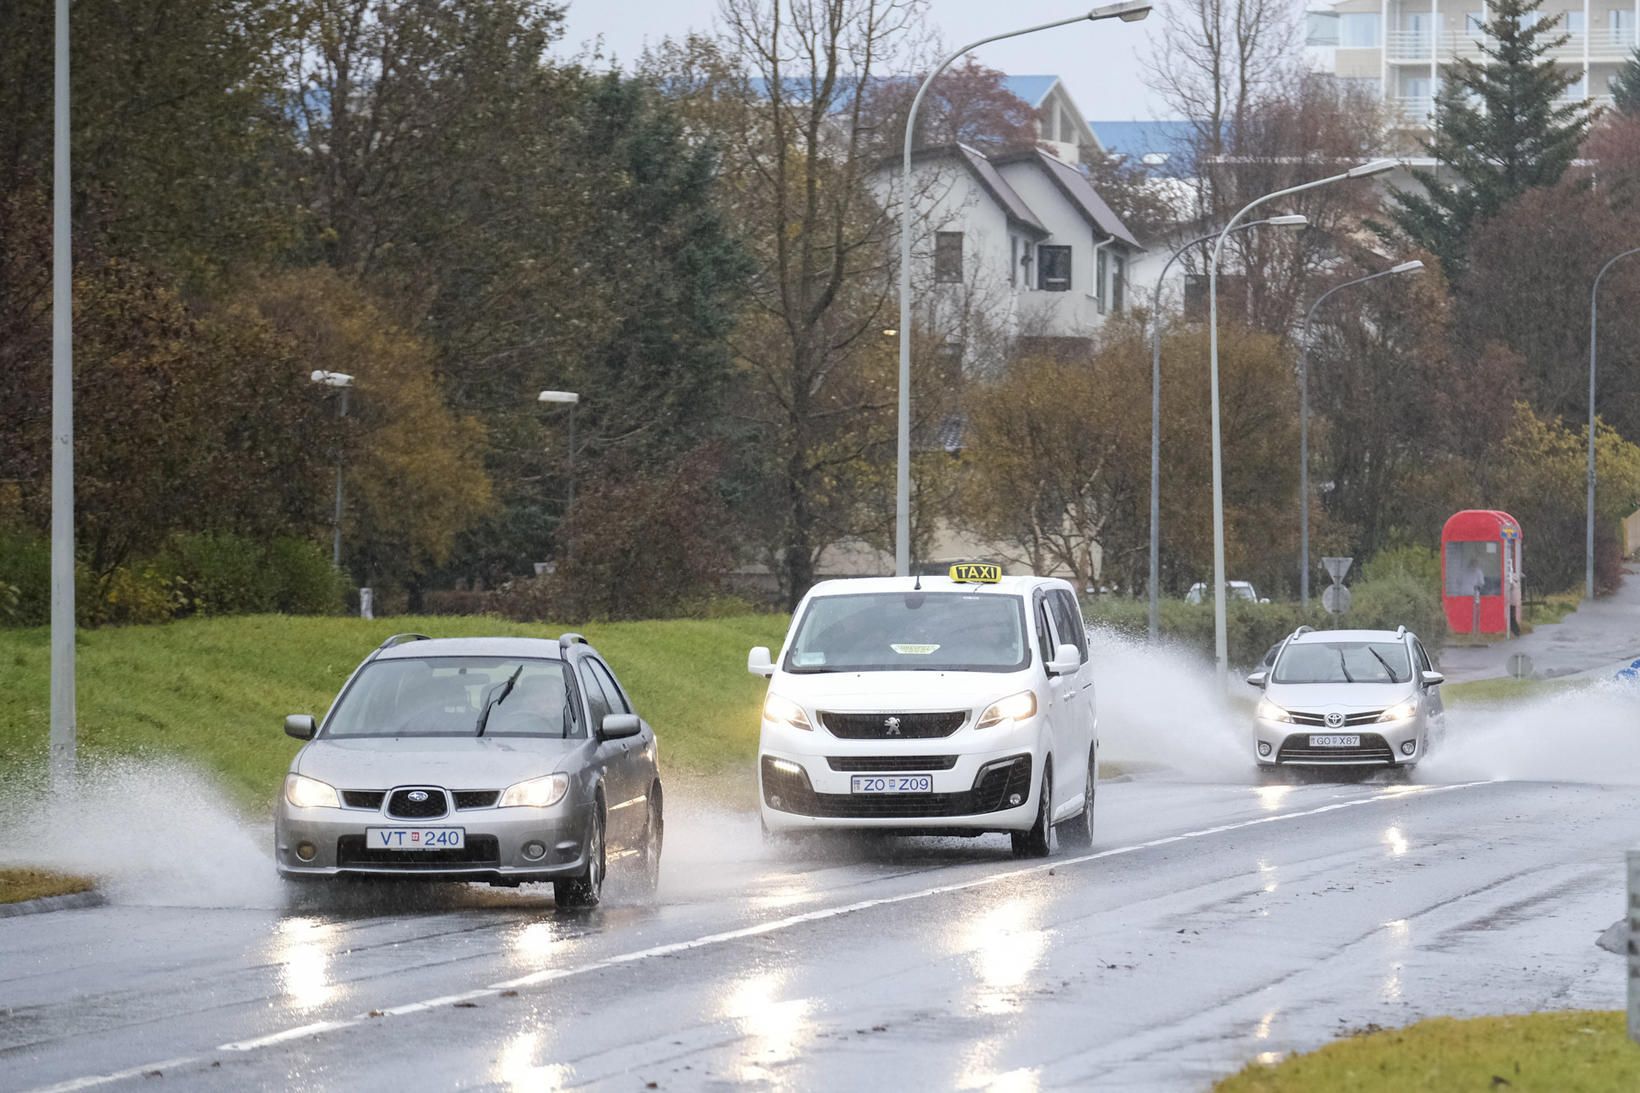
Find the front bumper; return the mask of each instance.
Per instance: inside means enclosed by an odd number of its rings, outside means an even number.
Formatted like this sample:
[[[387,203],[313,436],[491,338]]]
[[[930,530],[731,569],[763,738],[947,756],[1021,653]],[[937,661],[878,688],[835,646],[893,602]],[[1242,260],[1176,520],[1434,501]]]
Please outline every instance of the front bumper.
[[[481,880],[544,880],[581,875],[586,869],[586,844],[592,813],[591,806],[536,808],[517,807],[461,810],[438,819],[407,821],[388,817],[375,810],[340,808],[296,808],[281,799],[275,823],[275,861],[280,874],[291,877],[321,877],[343,875],[408,876]],[[458,851],[373,851],[365,845],[365,828],[462,828],[466,848]],[[532,860],[523,849],[530,843],[539,844],[545,852]],[[297,852],[304,844],[313,851],[308,861]]]
[[[1253,748],[1255,759],[1261,765],[1324,767],[1331,766],[1368,766],[1391,767],[1415,764],[1422,756],[1425,746],[1422,717],[1414,717],[1394,722],[1374,722],[1335,729],[1256,718]],[[1311,736],[1357,735],[1362,743],[1356,747],[1311,746]]]

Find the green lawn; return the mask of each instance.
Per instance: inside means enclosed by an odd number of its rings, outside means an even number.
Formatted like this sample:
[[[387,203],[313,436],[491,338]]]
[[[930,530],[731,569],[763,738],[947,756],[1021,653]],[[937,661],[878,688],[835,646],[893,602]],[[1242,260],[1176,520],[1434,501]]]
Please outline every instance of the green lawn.
[[[1312,1053],[1294,1056],[1274,1065],[1255,1063],[1214,1086],[1215,1093],[1439,1093],[1509,1089],[1518,1093],[1604,1093],[1640,1089],[1640,1047],[1627,1040],[1623,1012],[1570,1011],[1464,1020],[1436,1017],[1399,1030],[1375,1030],[1332,1043]]]
[[[116,756],[182,757],[220,775],[228,791],[246,808],[266,807],[298,743],[281,732],[285,713],[323,714],[348,674],[369,651],[394,632],[417,631],[435,636],[517,635],[554,637],[567,627],[468,617],[395,618],[381,621],[318,617],[254,616],[189,620],[159,625],[82,631],[77,644],[80,755],[86,759]],[[764,681],[745,672],[746,651],[754,644],[779,645],[787,623],[785,615],[763,615],[720,619],[593,624],[579,627],[612,665],[660,737],[663,769],[669,776],[714,779],[740,797],[740,772],[749,787]],[[43,768],[48,727],[48,635],[45,629],[0,630],[0,771]]]
[[[1575,688],[1587,682],[1568,678],[1548,679],[1517,679],[1504,677],[1443,685],[1441,689],[1443,700],[1449,705],[1482,704],[1497,704],[1544,696]]]

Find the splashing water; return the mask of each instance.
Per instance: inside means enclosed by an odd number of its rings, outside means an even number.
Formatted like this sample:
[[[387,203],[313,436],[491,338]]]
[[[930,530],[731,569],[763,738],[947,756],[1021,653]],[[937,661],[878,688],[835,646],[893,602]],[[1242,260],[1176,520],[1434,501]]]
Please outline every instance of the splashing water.
[[[8,832],[27,832],[27,836],[0,847],[0,865],[27,866],[97,878],[100,891],[112,902],[131,905],[211,907],[275,907],[282,898],[270,855],[271,824],[259,828],[244,821],[208,776],[179,763],[130,760],[94,764],[82,770],[73,788],[50,793],[22,784],[0,800],[0,822]]]
[[[1571,690],[1507,704],[1464,705],[1448,710],[1446,738],[1435,745],[1417,771],[1418,782],[1452,782],[1484,779],[1576,782],[1598,784],[1640,785],[1640,686],[1598,679]]]

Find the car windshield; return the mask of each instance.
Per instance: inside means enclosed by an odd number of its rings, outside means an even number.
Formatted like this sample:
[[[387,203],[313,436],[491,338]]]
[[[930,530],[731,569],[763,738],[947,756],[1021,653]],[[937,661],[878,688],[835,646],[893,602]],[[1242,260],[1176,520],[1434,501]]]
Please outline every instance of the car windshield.
[[[1290,684],[1323,683],[1405,683],[1411,679],[1411,664],[1405,645],[1399,642],[1336,641],[1330,642],[1290,643],[1276,662],[1272,682]]]
[[[1018,671],[1028,665],[1030,654],[1025,639],[1023,601],[1018,595],[922,591],[825,596],[811,601],[793,637],[785,665],[787,672],[802,673],[850,671]]]
[[[585,733],[564,663],[554,659],[460,657],[387,658],[369,663],[346,690],[326,726],[324,735],[337,738],[390,737],[476,736],[481,712],[493,702],[482,734],[487,737],[578,737]],[[516,680],[509,691],[505,686],[516,674]]]

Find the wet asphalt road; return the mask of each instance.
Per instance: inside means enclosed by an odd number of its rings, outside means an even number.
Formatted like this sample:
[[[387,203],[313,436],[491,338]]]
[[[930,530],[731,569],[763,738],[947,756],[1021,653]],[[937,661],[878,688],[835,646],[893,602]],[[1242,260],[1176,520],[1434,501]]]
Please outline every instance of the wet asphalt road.
[[[1635,788],[1512,782],[1435,785],[1306,785],[1259,788],[1143,779],[1101,785],[1095,851],[1031,864],[1010,859],[1005,838],[808,843],[767,851],[757,842],[755,818],[673,811],[661,897],[653,907],[619,895],[590,916],[556,913],[548,890],[399,889],[349,902],[286,908],[272,887],[236,908],[111,905],[0,921],[0,1087],[284,1088],[699,1088],[1200,1089],[1260,1055],[1312,1048],[1349,1028],[1403,1024],[1427,1015],[1622,1005],[1622,964],[1593,941],[1622,911],[1622,852],[1640,837]]]

